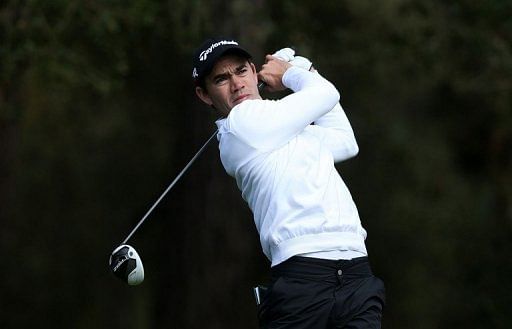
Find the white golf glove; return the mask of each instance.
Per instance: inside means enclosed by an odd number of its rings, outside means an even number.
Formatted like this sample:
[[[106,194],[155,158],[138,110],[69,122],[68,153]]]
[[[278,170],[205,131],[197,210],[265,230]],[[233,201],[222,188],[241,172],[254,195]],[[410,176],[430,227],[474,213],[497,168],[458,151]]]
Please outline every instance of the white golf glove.
[[[293,60],[294,58],[295,52],[293,49],[289,48],[282,48],[274,53],[272,56],[276,57],[286,62],[289,62]]]
[[[308,59],[302,56],[293,56],[295,55],[295,51],[293,49],[289,48],[282,48],[274,53],[272,56],[276,57],[293,65],[304,69],[309,71],[312,67],[312,62]]]
[[[312,67],[312,62],[308,59],[304,57],[300,56],[295,56],[294,59],[289,62],[291,64],[294,66],[296,66],[304,69],[310,71]]]

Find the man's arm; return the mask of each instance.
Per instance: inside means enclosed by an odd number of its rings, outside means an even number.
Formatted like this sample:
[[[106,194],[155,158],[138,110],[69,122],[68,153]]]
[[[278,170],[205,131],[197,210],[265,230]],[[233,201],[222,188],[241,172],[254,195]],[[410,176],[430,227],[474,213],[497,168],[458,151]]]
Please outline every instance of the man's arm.
[[[315,121],[313,126],[310,127],[321,139],[324,144],[331,150],[335,162],[337,162],[345,160],[355,156],[359,150],[352,128],[348,119],[339,102],[332,110]]]
[[[331,111],[315,121],[315,125],[308,128],[311,132],[313,130],[321,139],[324,144],[331,150],[335,162],[343,161],[354,156],[358,153],[358,146],[354,136],[352,128],[348,119],[339,102]],[[283,48],[273,55],[293,65],[315,73],[318,73],[309,59],[302,56],[295,56],[295,50],[288,48]],[[317,129],[321,127],[324,129]]]
[[[266,149],[276,148],[284,144],[301,132],[312,123],[328,113],[339,102],[339,94],[334,86],[319,75],[297,67],[283,66],[283,63],[288,64],[275,58],[267,58],[268,61],[260,72],[260,78],[267,83],[269,90],[280,90],[286,87],[292,89],[293,93],[277,101],[263,100],[247,100],[233,109],[228,117],[228,121],[231,131],[247,144],[255,148]]]
[[[343,161],[356,155],[359,150],[352,128],[348,119],[339,102],[332,110],[314,122],[315,125],[310,128],[320,137],[322,141],[331,151],[335,162]],[[278,54],[283,53],[288,56],[286,58],[290,64],[306,69],[312,72],[318,73],[309,59],[301,56],[294,56],[294,51],[286,48],[276,52]]]

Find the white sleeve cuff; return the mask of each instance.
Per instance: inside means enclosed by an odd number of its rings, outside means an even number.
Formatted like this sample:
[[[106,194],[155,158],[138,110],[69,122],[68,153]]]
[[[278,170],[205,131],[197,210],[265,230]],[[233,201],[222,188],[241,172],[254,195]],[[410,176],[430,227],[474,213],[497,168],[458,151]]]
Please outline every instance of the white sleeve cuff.
[[[296,66],[291,66],[293,67],[288,68],[284,74],[283,73],[282,82],[285,87],[289,88],[295,92],[301,89],[305,84],[304,77],[307,77],[311,72]]]

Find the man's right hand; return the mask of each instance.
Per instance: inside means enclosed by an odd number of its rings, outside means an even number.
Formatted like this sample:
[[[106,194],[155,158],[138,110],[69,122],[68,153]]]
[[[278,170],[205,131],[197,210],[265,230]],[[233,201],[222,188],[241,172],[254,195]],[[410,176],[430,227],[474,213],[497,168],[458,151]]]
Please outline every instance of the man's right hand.
[[[312,71],[313,66],[311,61],[307,58],[302,56],[295,56],[295,50],[291,48],[282,48],[274,53],[272,56],[276,57],[293,65],[304,69],[310,71]]]
[[[294,58],[295,52],[296,51],[291,48],[282,48],[271,55],[275,57],[276,57],[286,62],[291,62]]]
[[[258,75],[259,80],[265,82],[267,90],[271,92],[280,91],[286,89],[282,82],[282,77],[288,68],[289,68],[293,65],[276,57],[271,55],[267,55],[265,59],[266,63],[262,67]]]

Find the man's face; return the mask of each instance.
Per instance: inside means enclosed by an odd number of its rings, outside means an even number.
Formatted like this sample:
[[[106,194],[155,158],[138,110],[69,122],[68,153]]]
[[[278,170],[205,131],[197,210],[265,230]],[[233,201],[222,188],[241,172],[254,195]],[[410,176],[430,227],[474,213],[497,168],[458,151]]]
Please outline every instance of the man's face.
[[[258,80],[256,70],[253,63],[249,63],[247,59],[236,55],[228,55],[219,59],[208,76],[205,77],[205,89],[196,86],[196,93],[201,100],[210,106],[213,105],[222,115],[227,116],[233,107],[248,99],[261,99],[257,86]]]

